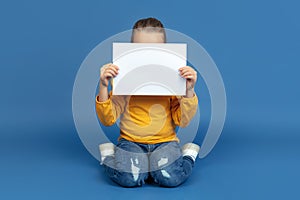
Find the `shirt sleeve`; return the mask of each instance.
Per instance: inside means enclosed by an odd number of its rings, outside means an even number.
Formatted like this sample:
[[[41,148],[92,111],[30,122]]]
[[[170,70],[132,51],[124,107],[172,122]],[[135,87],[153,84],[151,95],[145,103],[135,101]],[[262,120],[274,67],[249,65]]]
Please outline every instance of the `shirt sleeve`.
[[[125,98],[122,96],[117,96],[111,95],[111,92],[110,92],[108,100],[101,102],[99,101],[99,97],[97,94],[96,98],[96,102],[95,104],[96,108],[96,112],[99,119],[102,124],[106,126],[109,126],[113,125],[124,111],[125,105]]]
[[[197,112],[198,104],[198,99],[196,93],[193,98],[178,97],[172,97],[171,100],[171,111],[172,119],[176,126],[184,127],[188,126],[188,125],[196,113]]]

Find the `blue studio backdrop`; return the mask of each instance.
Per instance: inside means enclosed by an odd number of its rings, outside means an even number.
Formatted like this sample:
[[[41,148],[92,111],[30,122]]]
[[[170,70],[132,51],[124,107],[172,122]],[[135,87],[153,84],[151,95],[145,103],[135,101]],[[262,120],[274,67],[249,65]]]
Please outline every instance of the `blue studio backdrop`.
[[[154,0],[102,1],[98,0],[82,1],[40,1],[36,0],[14,1],[2,0],[0,4],[0,128],[0,199],[168,199],[299,199],[300,159],[300,129],[299,125],[300,99],[299,81],[300,67],[299,55],[300,51],[300,25],[299,2],[295,0],[279,1],[264,0],[240,1],[236,0],[220,1],[191,1],[164,1]],[[216,146],[206,158],[197,160],[193,173],[189,180],[178,188],[161,188],[149,185],[139,188],[122,188],[111,182],[105,175],[97,160],[92,157],[82,144],[76,132],[72,114],[72,90],[77,71],[84,59],[93,48],[102,41],[115,34],[130,29],[136,20],[152,16],[160,19],[167,28],[179,31],[193,38],[205,48],[217,65],[223,78],[227,95],[227,115],[224,130]],[[196,140],[201,141],[205,128],[200,128]],[[197,92],[202,92],[198,87]],[[111,137],[116,138],[116,134]]]

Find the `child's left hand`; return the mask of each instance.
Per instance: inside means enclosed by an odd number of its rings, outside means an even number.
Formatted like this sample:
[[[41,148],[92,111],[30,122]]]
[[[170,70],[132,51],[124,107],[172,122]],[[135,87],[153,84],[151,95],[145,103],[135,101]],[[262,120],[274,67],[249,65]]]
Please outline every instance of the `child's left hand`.
[[[186,79],[186,90],[189,91],[194,89],[195,84],[197,80],[197,73],[192,67],[188,66],[184,66],[184,67],[179,68],[179,72],[180,76]]]

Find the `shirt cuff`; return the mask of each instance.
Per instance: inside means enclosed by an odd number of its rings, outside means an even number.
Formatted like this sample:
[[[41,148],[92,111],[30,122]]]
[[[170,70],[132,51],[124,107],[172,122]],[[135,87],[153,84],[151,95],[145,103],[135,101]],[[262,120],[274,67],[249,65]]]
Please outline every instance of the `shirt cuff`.
[[[198,101],[198,99],[196,93],[194,93],[194,96],[190,98],[185,97],[183,96],[181,97],[181,101]]]
[[[99,101],[99,95],[97,95],[95,100],[97,104],[103,105],[104,104],[109,104],[110,102],[110,98],[106,99],[108,100],[103,101]]]

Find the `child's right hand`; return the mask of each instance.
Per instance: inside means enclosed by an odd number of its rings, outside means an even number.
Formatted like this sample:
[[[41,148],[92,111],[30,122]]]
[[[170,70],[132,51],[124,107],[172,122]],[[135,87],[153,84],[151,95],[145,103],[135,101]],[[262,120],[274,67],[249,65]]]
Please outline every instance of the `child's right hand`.
[[[102,84],[102,86],[108,87],[109,80],[112,78],[116,77],[118,74],[119,67],[111,63],[109,63],[104,65],[103,65],[100,70],[100,84]]]

